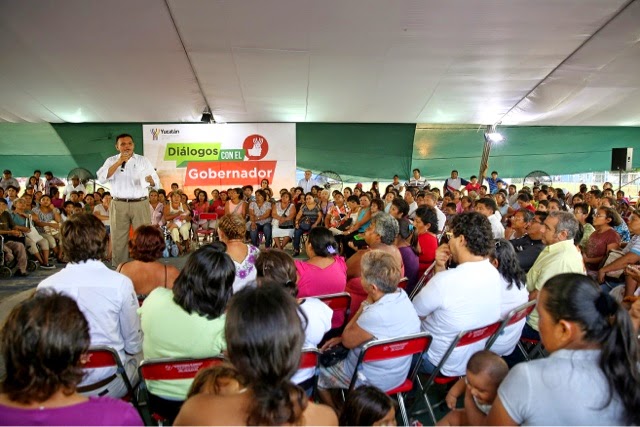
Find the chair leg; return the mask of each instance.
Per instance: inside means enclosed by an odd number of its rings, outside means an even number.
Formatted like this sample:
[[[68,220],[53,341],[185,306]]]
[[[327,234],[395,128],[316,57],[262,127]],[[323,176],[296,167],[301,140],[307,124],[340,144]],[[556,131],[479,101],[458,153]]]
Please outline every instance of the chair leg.
[[[405,405],[404,400],[402,393],[397,393],[397,398],[404,426],[409,426],[409,421]]]
[[[427,395],[427,390],[423,386],[419,376],[416,376],[416,382],[420,390],[420,392],[425,403],[426,409],[422,409],[418,411],[413,411],[413,409],[418,401],[418,400],[415,401],[411,409],[411,413],[415,415],[423,414],[424,412],[428,412],[431,418],[434,425],[435,425],[437,421],[433,409],[433,407],[430,402]]]
[[[528,353],[524,347],[521,341],[518,341],[517,346],[520,352],[521,352],[527,362],[531,360]]]

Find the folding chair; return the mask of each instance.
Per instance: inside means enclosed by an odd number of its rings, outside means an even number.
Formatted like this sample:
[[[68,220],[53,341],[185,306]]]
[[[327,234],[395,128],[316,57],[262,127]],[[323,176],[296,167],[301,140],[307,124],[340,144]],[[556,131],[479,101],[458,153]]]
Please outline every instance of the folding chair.
[[[215,232],[215,230],[211,229],[201,229],[199,225],[197,232],[198,242],[198,246],[202,245],[199,236],[203,236],[202,244],[203,243],[210,239]],[[201,220],[213,221],[218,219],[218,215],[215,213],[201,213],[198,218]]]
[[[130,400],[137,407],[137,402],[133,387],[124,367],[122,360],[116,350],[108,346],[94,346],[89,348],[88,352],[84,355],[83,362],[83,369],[111,368],[110,367],[116,368],[116,372],[107,378],[91,384],[84,385],[78,388],[78,392],[85,393],[93,391],[101,388],[108,384],[120,375],[127,390],[127,396],[123,399]]]
[[[410,300],[413,300],[414,298],[422,289],[428,282],[432,276],[431,274],[435,267],[436,264],[434,260],[431,266],[428,267],[418,281],[410,295]]]
[[[419,354],[421,360],[424,353],[428,348],[432,341],[432,337],[426,332],[414,334],[396,338],[384,340],[374,340],[367,343],[363,346],[349,387],[349,392],[355,389],[356,382],[358,377],[358,372],[364,363],[384,361]],[[409,421],[407,411],[405,406],[403,393],[410,392],[413,388],[413,384],[419,370],[420,364],[418,364],[411,370],[403,383],[397,387],[385,392],[391,396],[395,395],[398,401],[402,418],[405,426],[409,426]]]
[[[536,300],[532,300],[512,310],[506,317],[502,322],[500,326],[493,336],[487,341],[485,348],[486,350],[490,350],[492,346],[506,327],[510,326],[517,323],[521,320],[527,317],[534,309],[536,304]]]
[[[432,405],[428,398],[427,392],[434,383],[444,385],[449,384],[460,379],[456,376],[452,377],[441,375],[440,373],[446,362],[452,353],[456,348],[465,346],[476,343],[489,338],[498,330],[502,322],[499,321],[489,325],[472,330],[460,332],[454,339],[440,361],[423,386],[418,375],[416,379],[422,391],[424,400],[431,418],[435,426],[437,421],[432,408],[440,404]],[[418,368],[423,361],[419,360]]]
[[[312,398],[316,398],[315,397],[317,393],[318,371],[320,353],[317,348],[304,348],[302,350],[300,363],[299,370],[314,368],[314,374],[312,378],[302,382],[306,384],[310,380],[312,383]]]
[[[337,336],[341,335],[348,322],[348,320],[350,313],[351,298],[350,294],[346,292],[338,293],[318,296],[316,297],[329,306],[334,311],[334,317],[337,313],[344,312],[344,319],[342,325],[327,332],[327,335],[332,333],[332,336]]]
[[[153,380],[170,380],[193,379],[201,369],[219,365],[224,362],[224,358],[220,356],[198,359],[179,359],[165,358],[142,361],[138,369],[140,380],[140,392],[147,393],[146,400],[146,414],[160,425],[167,421],[162,415],[157,412],[159,408],[152,408],[150,403],[146,381]]]

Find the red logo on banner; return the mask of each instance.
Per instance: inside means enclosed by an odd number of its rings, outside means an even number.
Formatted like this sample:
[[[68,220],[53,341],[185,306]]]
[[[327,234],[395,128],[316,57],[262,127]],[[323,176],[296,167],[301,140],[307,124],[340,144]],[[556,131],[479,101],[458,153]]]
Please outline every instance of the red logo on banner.
[[[260,160],[265,157],[268,151],[269,147],[268,143],[265,137],[257,134],[253,134],[244,139],[243,146],[248,160]]]
[[[239,185],[256,185],[263,179],[267,179],[272,183],[275,173],[276,165],[277,161],[241,161],[237,162],[188,162],[185,180],[185,186],[206,186]]]

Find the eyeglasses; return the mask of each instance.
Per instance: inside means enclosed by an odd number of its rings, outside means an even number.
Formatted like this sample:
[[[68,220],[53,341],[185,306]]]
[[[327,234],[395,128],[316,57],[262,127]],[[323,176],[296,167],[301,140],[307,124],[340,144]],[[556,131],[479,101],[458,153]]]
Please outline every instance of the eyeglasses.
[[[595,215],[595,217],[604,218],[608,217],[607,216],[607,214],[597,214],[599,215]]]

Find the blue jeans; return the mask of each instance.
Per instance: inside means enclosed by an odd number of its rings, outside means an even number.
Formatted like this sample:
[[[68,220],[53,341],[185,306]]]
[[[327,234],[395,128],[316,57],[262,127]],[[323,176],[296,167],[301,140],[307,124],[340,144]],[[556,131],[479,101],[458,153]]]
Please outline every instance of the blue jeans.
[[[251,241],[253,246],[259,247],[258,236],[259,232],[263,232],[265,239],[265,247],[270,248],[272,243],[272,239],[271,234],[272,226],[270,222],[263,224],[256,224],[256,230],[250,229],[250,235]]]

